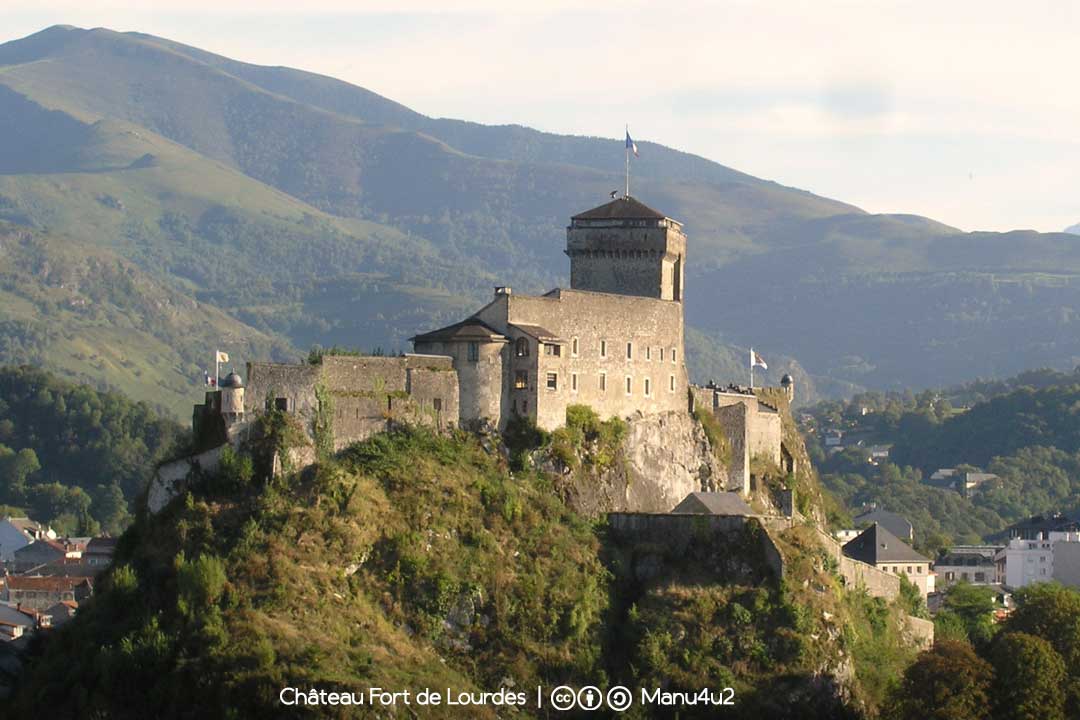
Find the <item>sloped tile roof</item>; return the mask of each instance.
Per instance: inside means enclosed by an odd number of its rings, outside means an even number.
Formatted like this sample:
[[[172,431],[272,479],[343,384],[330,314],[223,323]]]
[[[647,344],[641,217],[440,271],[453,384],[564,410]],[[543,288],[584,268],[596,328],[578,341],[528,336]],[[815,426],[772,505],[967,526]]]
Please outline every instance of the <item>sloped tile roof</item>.
[[[903,563],[910,562],[930,563],[929,559],[917,552],[909,545],[878,523],[876,522],[842,547],[845,555],[853,559],[872,565],[893,562]]]
[[[724,515],[750,515],[754,512],[738,493],[730,492],[695,492],[690,494],[672,510],[672,514],[701,514]]]
[[[667,218],[664,214],[649,207],[632,197],[623,197],[586,211],[572,217],[572,220],[636,219],[654,219],[658,220]]]

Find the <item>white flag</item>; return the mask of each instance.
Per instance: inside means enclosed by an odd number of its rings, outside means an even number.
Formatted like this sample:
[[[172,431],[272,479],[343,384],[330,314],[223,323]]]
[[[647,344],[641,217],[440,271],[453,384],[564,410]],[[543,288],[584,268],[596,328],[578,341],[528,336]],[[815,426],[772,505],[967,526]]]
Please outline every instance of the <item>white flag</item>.
[[[222,351],[218,350],[216,353],[216,362],[221,363],[225,363],[229,362],[229,355]]]
[[[755,367],[760,367],[767,370],[767,365],[763,358],[751,348],[750,351],[750,358],[751,368]]]

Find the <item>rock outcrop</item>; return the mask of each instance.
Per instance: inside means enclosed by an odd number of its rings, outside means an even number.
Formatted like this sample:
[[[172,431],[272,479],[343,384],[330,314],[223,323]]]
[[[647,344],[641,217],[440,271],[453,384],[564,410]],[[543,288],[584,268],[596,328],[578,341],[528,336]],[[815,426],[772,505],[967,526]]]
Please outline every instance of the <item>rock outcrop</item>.
[[[581,514],[592,517],[615,511],[652,512],[668,512],[691,492],[717,489],[716,484],[721,473],[704,432],[699,423],[687,412],[668,412],[654,415],[632,417],[628,422],[628,433],[622,443],[616,462],[610,467],[599,471],[584,466],[573,472],[563,471],[560,489],[568,503]]]

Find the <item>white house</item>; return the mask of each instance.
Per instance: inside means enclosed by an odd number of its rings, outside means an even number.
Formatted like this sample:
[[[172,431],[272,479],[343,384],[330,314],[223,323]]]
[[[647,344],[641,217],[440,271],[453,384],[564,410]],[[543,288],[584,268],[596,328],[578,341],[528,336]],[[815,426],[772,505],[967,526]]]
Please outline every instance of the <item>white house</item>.
[[[1006,586],[1015,589],[1039,582],[1047,582],[1055,579],[1054,566],[1055,545],[1062,543],[1080,543],[1080,532],[1072,531],[1046,531],[1035,537],[1024,538],[1020,537],[1012,538],[1006,547],[998,552],[995,558],[999,569],[999,574]]]

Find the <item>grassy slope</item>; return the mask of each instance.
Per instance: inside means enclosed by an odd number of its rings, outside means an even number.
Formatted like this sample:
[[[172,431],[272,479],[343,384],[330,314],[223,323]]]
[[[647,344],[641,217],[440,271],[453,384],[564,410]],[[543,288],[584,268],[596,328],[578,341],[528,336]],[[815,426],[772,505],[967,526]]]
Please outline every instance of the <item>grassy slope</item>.
[[[202,386],[202,370],[207,367],[213,347],[218,346],[240,356],[280,354],[283,343],[238,322],[211,306],[200,304],[166,286],[109,250],[90,247],[67,238],[0,223],[0,302],[4,344],[0,348],[2,363],[33,363],[100,387],[120,388],[130,396],[186,415],[193,400],[199,399]]]

